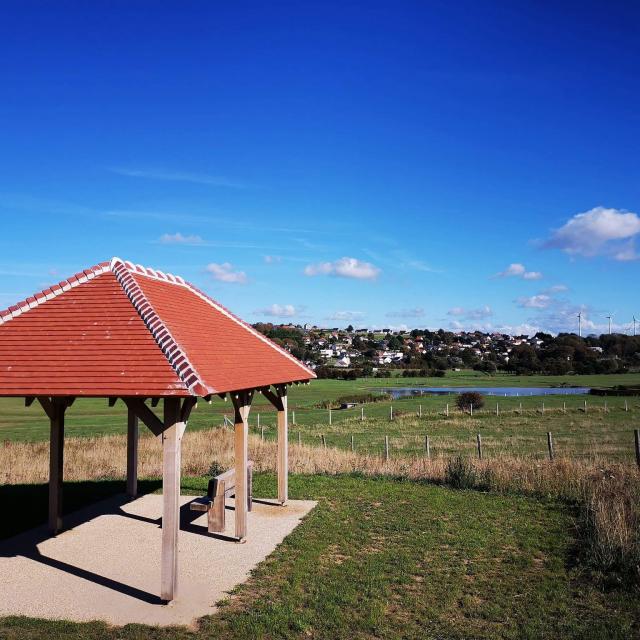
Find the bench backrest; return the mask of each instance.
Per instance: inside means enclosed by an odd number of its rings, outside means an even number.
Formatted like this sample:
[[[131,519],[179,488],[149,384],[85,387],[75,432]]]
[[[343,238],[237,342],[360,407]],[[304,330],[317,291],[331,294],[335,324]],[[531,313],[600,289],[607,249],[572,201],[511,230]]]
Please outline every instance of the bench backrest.
[[[209,480],[207,496],[211,499],[213,499],[217,496],[235,491],[236,477],[235,468],[231,468],[215,477]],[[248,469],[248,474],[252,475],[253,461],[249,460],[247,465]]]

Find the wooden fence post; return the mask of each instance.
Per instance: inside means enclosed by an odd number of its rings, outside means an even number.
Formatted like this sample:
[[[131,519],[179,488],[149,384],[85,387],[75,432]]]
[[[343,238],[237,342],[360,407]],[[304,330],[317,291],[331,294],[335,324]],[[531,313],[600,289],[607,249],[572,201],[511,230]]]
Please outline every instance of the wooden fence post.
[[[473,403],[470,403],[470,415],[472,418],[473,414]]]
[[[354,436],[352,433],[350,439],[351,447],[351,451],[354,452],[355,450]]]
[[[265,438],[264,435],[264,427],[261,427],[261,439],[263,442]]]
[[[566,413],[566,401],[563,401],[563,413],[567,414]]]
[[[522,414],[522,403],[520,400],[519,405],[519,414]]]
[[[329,425],[332,425],[332,411],[330,407],[329,410]]]
[[[429,460],[430,457],[430,440],[429,435],[425,435],[425,445],[426,455]]]
[[[547,432],[547,441],[548,447],[549,459],[552,460],[554,459],[554,447],[553,443],[552,434],[551,432]]]
[[[302,432],[298,431],[298,445],[301,445],[301,433]]]
[[[260,413],[257,413],[257,428],[260,429]]]
[[[323,433],[321,436],[321,440],[323,448],[326,448],[326,441],[325,436]]]
[[[584,403],[584,411],[586,415],[587,412],[587,400],[585,400]]]
[[[422,407],[420,403],[419,408],[418,415],[421,419],[422,415]]]
[[[496,416],[499,416],[499,403],[496,403]]]
[[[292,425],[296,425],[295,416],[295,410],[292,410]]]
[[[606,400],[605,399],[604,406],[604,413],[608,413],[608,405]]]
[[[393,421],[393,407],[394,406],[390,405],[390,420]]]
[[[544,414],[545,410],[545,404],[546,403],[542,402],[542,414]]]
[[[481,435],[479,432],[477,435],[477,445],[478,457],[481,461],[483,457],[482,450],[482,442]]]
[[[365,406],[361,407],[361,421],[364,421],[365,417],[364,412],[364,407]]]
[[[636,462],[639,467],[640,467],[640,429],[634,429],[635,448]]]
[[[385,461],[389,461],[389,439],[387,435],[385,435],[384,452],[385,457]]]
[[[628,412],[628,402],[625,398],[625,412]]]
[[[447,402],[446,407],[446,411],[445,409],[446,417],[449,417],[449,405]]]

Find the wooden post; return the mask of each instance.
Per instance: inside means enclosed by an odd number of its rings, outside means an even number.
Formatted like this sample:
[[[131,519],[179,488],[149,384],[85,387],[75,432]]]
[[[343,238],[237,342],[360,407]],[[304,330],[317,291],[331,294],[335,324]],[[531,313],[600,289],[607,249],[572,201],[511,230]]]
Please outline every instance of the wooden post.
[[[389,461],[389,439],[387,435],[385,435],[384,452],[385,457],[385,461]]]
[[[470,416],[473,416],[473,403],[470,403]]]
[[[625,398],[625,412],[628,412],[628,402]]]
[[[393,407],[394,406],[390,405],[390,420],[393,421]]]
[[[248,420],[251,402],[251,396],[249,392],[243,391],[232,395],[235,411],[234,423],[235,435],[234,447],[235,463],[235,477],[236,481],[235,492],[235,534],[238,541],[244,541],[247,534],[247,497],[248,493],[247,480],[248,454]]]
[[[265,438],[264,435],[264,427],[261,427],[261,439],[263,442]]]
[[[257,413],[257,428],[260,429],[260,413]],[[264,434],[264,430],[262,430],[262,434]],[[262,439],[264,440],[264,436]]]
[[[364,421],[365,417],[364,412],[364,407],[361,407],[361,421]]]
[[[298,444],[300,447],[301,443],[301,433],[302,432],[298,431]]]
[[[288,498],[288,401],[286,384],[277,388],[277,393],[281,403],[277,417],[278,425],[277,464],[278,486],[278,501],[283,505],[287,502]]]
[[[563,413],[566,414],[566,401],[563,401]]]
[[[481,461],[483,457],[482,452],[482,442],[481,435],[479,432],[477,435],[477,445],[478,457]]]
[[[330,407],[329,410],[329,425],[332,425],[332,411]]]
[[[292,410],[292,425],[296,426],[295,414],[295,410]]]
[[[608,405],[606,400],[605,399],[604,406],[604,413],[607,413],[608,411]]]
[[[447,402],[446,407],[446,417],[449,417],[449,405]]]
[[[552,436],[551,432],[547,432],[547,439],[548,447],[549,459],[552,460],[554,459],[554,448]]]
[[[499,403],[496,403],[496,416],[499,416]]]
[[[52,414],[50,418],[50,455],[49,478],[49,514],[48,521],[49,529],[54,535],[62,530],[62,499],[64,455],[64,421],[66,405],[63,399],[54,399],[50,404]]]
[[[168,397],[164,399],[164,429],[162,433],[163,457],[163,506],[162,529],[161,576],[161,599],[167,602],[174,600],[177,596],[178,580],[178,544],[180,501],[180,457],[182,426],[180,422],[180,399]]]
[[[542,402],[542,409],[541,411],[543,415],[545,411],[545,404],[546,403]]]
[[[353,452],[355,451],[355,447],[354,436],[352,433],[350,438],[351,446],[351,451]]]
[[[585,400],[584,403],[584,412],[587,413],[587,400]]]
[[[422,418],[422,408],[421,403],[419,406],[418,417]]]
[[[426,456],[429,460],[430,456],[430,440],[429,435],[425,435],[425,444]]]
[[[321,434],[321,441],[323,448],[326,448],[326,442],[325,435],[323,434]]]
[[[128,412],[127,437],[127,488],[126,490],[127,496],[133,499],[137,496],[138,450],[138,418],[129,407]]]
[[[519,414],[522,414],[522,403],[520,400],[519,405]]]
[[[636,462],[639,467],[640,467],[640,429],[634,429],[635,448]]]

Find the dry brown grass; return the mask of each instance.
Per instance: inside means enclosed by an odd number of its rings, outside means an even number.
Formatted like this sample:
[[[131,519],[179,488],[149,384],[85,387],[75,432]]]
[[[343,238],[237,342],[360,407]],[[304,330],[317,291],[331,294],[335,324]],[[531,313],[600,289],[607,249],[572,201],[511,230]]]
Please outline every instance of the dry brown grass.
[[[640,474],[634,465],[593,460],[557,459],[552,462],[506,455],[490,460],[480,461],[469,458],[468,463],[475,486],[501,492],[513,491],[574,501],[582,507],[586,551],[593,564],[601,569],[629,571],[636,577],[640,576]],[[330,447],[326,449],[305,445],[290,444],[290,472],[304,474],[337,474],[358,472],[367,475],[383,475],[435,482],[446,482],[448,458],[440,456],[429,459],[423,456],[398,456],[386,461],[380,456],[361,454]],[[94,438],[68,438],[65,444],[65,480],[89,480],[124,477],[126,468],[126,438],[121,435]],[[182,469],[184,475],[205,475],[214,461],[224,468],[233,465],[233,433],[225,428],[185,433],[182,450]],[[0,481],[5,484],[42,483],[48,480],[48,443],[5,442],[0,448]],[[144,478],[161,476],[161,447],[158,439],[147,436],[139,438],[139,475]],[[250,456],[257,471],[274,471],[276,459],[276,443],[250,435]]]

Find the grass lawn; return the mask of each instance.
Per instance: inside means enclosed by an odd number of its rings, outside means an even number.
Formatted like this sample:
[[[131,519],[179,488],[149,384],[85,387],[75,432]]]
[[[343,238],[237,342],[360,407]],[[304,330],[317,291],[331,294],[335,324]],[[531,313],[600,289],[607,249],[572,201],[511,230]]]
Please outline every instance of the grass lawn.
[[[316,380],[307,386],[291,387],[289,393],[289,408],[296,413],[296,426],[309,427],[317,436],[321,431],[320,426],[328,423],[328,410],[319,408],[320,402],[351,394],[365,393],[386,387],[403,386],[555,386],[565,384],[573,386],[604,386],[640,384],[640,374],[600,376],[517,376],[502,374],[492,376],[472,371],[449,372],[445,378],[421,378],[361,379],[354,381]],[[67,411],[65,431],[67,436],[92,436],[126,432],[126,409],[121,401],[110,409],[105,399],[80,399]],[[38,402],[26,409],[23,398],[0,398],[0,440],[46,440],[49,436],[49,423]],[[416,413],[421,404],[424,420],[440,420],[447,404],[453,404],[455,397],[429,396],[421,398],[410,398],[392,402],[373,403],[366,406],[366,416],[373,418],[388,419],[391,403],[397,412]],[[192,413],[189,424],[191,430],[205,428],[221,424],[224,414],[232,415],[231,403],[216,399],[209,405],[201,401],[197,410]],[[490,419],[495,413],[495,402],[499,402],[502,412],[516,411],[522,401],[524,410],[535,412],[541,409],[542,398],[488,398],[485,413]],[[251,427],[257,431],[257,414],[261,415],[261,426],[274,428],[275,418],[273,407],[260,395],[255,395],[250,421]],[[617,397],[588,397],[590,407],[602,409],[605,401],[626,430],[625,416],[620,416],[625,399]],[[584,397],[549,396],[544,399],[546,408],[560,408],[565,401],[569,411],[577,412],[583,405]],[[359,408],[332,412],[332,423],[356,421],[360,416]],[[640,410],[640,397],[631,397],[627,399],[630,411],[626,418],[637,424]],[[421,428],[414,433],[420,436],[425,430]]]
[[[216,615],[204,618],[198,633],[182,629],[151,629],[137,625],[115,629],[99,623],[83,624],[16,618],[0,619],[0,638],[9,640],[70,638],[133,639],[223,638],[228,639],[265,638],[624,638],[638,637],[640,617],[636,594],[616,590],[602,591],[581,567],[571,514],[566,505],[524,497],[486,494],[403,481],[349,477],[292,476],[291,497],[318,499],[319,506],[254,573],[252,577]],[[33,498],[42,520],[46,511],[46,487],[2,487],[3,504]],[[122,482],[70,484],[73,505],[122,488]],[[275,494],[275,477],[262,474],[255,479],[255,493],[263,496]],[[183,488],[199,493],[206,489],[206,478],[185,478]],[[7,519],[2,519],[1,531],[7,535]],[[152,491],[158,486],[152,480],[146,487]]]

